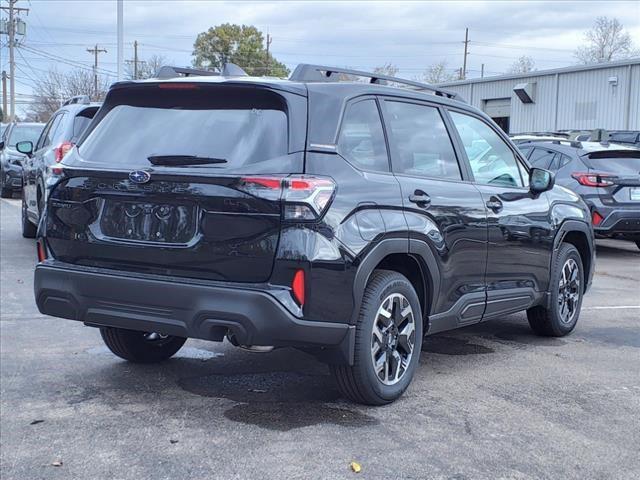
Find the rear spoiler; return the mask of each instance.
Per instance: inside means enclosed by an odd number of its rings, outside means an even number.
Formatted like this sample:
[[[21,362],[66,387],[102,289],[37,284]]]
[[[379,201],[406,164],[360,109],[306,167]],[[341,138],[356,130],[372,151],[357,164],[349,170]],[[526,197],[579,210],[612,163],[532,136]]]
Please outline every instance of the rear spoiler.
[[[581,156],[591,159],[623,158],[640,158],[640,150],[624,150],[606,150],[590,152]]]

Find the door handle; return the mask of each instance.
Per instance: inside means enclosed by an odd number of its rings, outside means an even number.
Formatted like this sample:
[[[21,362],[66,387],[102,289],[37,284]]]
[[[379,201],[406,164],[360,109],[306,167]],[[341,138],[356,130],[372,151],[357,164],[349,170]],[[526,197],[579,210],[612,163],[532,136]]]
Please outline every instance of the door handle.
[[[502,202],[497,198],[493,196],[486,202],[486,207],[496,213],[500,212],[502,210],[503,206]]]
[[[416,190],[413,194],[409,196],[409,201],[416,204],[421,207],[427,207],[431,202],[429,195],[424,192],[420,190]]]

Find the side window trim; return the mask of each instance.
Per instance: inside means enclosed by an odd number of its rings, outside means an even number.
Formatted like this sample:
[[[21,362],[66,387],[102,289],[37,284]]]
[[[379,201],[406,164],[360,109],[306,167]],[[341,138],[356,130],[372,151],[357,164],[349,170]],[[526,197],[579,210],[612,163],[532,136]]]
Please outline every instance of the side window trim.
[[[354,97],[348,100],[345,103],[341,113],[341,116],[335,138],[336,152],[346,161],[357,170],[371,173],[387,175],[392,175],[392,169],[390,155],[390,145],[386,128],[384,122],[380,103],[376,95],[371,95],[367,94]],[[373,101],[375,104],[377,109],[381,127],[383,132],[387,162],[388,171],[383,171],[372,169],[367,169],[361,165],[357,165],[341,152],[339,143],[346,116],[348,114],[350,107],[364,101]]]
[[[475,180],[468,157],[461,138],[449,114],[453,112],[472,117],[483,123],[488,127],[502,140],[512,153],[517,163],[519,173],[523,186],[507,187],[508,188],[517,188],[523,190],[529,190],[529,178],[522,178],[522,170],[529,174],[530,172],[530,166],[518,148],[514,146],[503,131],[495,128],[482,117],[474,112],[450,106],[446,106],[447,114],[453,127],[453,133],[461,150],[462,157],[470,175],[470,181],[474,183],[480,183]]]
[[[382,115],[383,126],[388,143],[388,151],[390,158],[390,168],[393,175],[415,177],[417,176],[400,172],[396,172],[393,165],[393,158],[398,156],[397,148],[390,133],[389,114],[385,106],[385,102],[389,101],[414,104],[434,108],[437,110],[446,128],[462,178],[460,179],[447,178],[432,176],[418,176],[421,178],[451,182],[467,182],[472,181],[465,161],[462,160],[459,150],[456,145],[456,139],[453,134],[451,121],[445,109],[439,104],[410,98],[380,95],[378,98]]]

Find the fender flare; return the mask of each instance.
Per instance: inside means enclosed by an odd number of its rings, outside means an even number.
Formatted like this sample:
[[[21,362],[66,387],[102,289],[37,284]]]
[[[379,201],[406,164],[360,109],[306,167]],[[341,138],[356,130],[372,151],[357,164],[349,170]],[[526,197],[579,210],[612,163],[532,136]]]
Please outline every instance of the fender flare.
[[[434,254],[428,244],[420,240],[401,238],[389,238],[381,241],[372,248],[361,261],[354,278],[353,292],[354,306],[351,321],[352,325],[356,323],[365,289],[369,279],[375,268],[386,256],[393,254],[403,254],[414,257],[418,262],[422,275],[425,288],[424,295],[427,303],[432,309],[439,294],[440,288],[440,270]],[[427,318],[431,312],[423,312],[423,318]]]
[[[554,238],[552,255],[551,259],[550,268],[554,263],[561,244],[568,233],[573,232],[580,232],[584,234],[587,240],[591,254],[591,258],[589,260],[589,271],[584,272],[587,279],[585,290],[589,288],[595,267],[595,239],[592,228],[585,222],[577,220],[565,220],[558,228]]]

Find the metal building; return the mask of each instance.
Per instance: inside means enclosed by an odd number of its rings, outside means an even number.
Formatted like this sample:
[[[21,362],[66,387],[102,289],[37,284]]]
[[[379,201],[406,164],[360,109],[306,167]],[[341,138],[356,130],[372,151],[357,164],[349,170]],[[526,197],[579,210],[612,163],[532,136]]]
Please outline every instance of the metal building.
[[[479,78],[444,83],[440,85],[461,95],[470,103],[487,113],[508,133],[515,133],[569,130],[589,130],[599,128],[610,130],[640,130],[640,57],[629,60],[532,72],[524,74]]]

